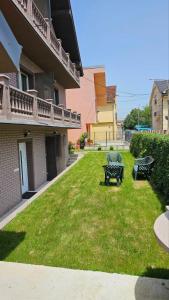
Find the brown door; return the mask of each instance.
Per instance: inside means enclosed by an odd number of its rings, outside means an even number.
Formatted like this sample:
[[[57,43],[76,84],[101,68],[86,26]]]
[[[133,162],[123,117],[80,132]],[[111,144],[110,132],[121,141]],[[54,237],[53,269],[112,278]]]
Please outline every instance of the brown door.
[[[55,136],[51,137],[51,136],[47,137],[46,138],[46,156],[47,174],[47,180],[52,180],[55,176],[56,178],[57,173],[56,156],[56,140]]]

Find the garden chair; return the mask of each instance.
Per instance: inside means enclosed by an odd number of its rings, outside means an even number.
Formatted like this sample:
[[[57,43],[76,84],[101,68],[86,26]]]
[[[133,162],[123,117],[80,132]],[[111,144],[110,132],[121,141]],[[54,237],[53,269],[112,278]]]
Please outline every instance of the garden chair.
[[[108,165],[112,162],[117,162],[121,163],[122,162],[122,158],[119,152],[118,152],[112,151],[114,152],[109,152],[107,155],[107,159]]]
[[[133,169],[133,171],[134,179],[137,180],[138,175],[143,175],[147,177],[147,179],[149,179],[151,175],[152,169],[153,166],[154,160],[151,156],[146,156],[148,157],[140,158],[136,159],[135,162]]]
[[[110,180],[111,178],[115,178],[117,180],[117,184],[118,186],[122,183],[123,179],[123,173],[124,165],[120,163],[112,163],[114,162],[110,163],[112,164],[106,165],[103,166],[105,174],[105,185],[109,185],[110,184]]]

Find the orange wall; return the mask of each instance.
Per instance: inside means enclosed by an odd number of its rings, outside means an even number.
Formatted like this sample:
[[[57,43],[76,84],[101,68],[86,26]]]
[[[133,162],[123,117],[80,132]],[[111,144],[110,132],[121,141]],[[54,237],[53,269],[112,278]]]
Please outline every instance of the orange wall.
[[[106,100],[106,83],[105,72],[98,72],[100,73],[95,73],[94,76],[95,87],[96,99],[96,105],[98,106],[102,106],[106,105],[107,101]]]

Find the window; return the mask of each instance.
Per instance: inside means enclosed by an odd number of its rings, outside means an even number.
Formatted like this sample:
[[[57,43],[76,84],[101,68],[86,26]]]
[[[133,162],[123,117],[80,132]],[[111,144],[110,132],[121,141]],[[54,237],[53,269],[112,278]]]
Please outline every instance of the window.
[[[158,100],[157,95],[156,97],[155,95],[154,100],[155,105],[156,105]]]
[[[29,90],[29,78],[28,74],[21,72],[21,88],[24,92],[25,91]]]
[[[154,116],[157,116],[157,114],[158,113],[154,112]]]
[[[19,87],[21,90],[26,91],[30,89],[34,89],[35,88],[34,81],[34,74],[32,73],[28,73],[24,71],[21,68],[19,79]]]
[[[54,103],[55,105],[59,105],[59,91],[56,89],[54,89]]]

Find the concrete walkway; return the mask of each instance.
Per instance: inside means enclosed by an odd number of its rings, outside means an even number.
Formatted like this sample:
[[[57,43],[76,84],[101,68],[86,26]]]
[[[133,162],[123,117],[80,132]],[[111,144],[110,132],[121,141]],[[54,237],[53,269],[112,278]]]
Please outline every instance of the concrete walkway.
[[[3,300],[158,300],[169,300],[169,280],[152,279],[148,278],[133,276],[87,271],[71,270],[67,269],[41,266],[29,265],[13,263],[0,262],[0,299]]]

